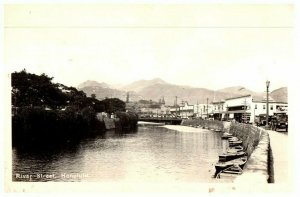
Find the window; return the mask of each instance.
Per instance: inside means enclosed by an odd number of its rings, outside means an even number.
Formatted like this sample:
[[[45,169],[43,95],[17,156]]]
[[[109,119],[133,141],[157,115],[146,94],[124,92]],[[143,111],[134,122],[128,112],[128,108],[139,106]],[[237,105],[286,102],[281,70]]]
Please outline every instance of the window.
[[[263,109],[265,109],[265,105],[263,105]]]
[[[255,109],[257,109],[257,104],[255,104]]]
[[[271,105],[270,108],[270,110],[273,110],[273,105]]]

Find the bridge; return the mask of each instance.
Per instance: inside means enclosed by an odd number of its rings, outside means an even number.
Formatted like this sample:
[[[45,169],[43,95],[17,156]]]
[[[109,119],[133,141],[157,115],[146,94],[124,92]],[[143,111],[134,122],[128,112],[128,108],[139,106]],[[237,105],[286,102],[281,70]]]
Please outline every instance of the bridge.
[[[162,123],[174,125],[178,125],[181,124],[182,120],[181,118],[165,117],[139,117],[139,119],[137,120],[142,121],[149,122]]]

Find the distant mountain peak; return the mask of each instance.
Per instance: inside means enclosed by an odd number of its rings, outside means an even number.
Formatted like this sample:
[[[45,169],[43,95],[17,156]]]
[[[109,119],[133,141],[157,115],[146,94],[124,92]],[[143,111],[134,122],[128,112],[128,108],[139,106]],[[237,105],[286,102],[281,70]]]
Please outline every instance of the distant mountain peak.
[[[123,87],[125,90],[130,91],[135,91],[137,92],[143,89],[143,88],[157,84],[169,84],[160,78],[154,78],[150,80],[139,80],[132,83]]]
[[[217,91],[229,93],[240,94],[253,94],[254,92],[242,86],[231,86],[233,87],[222,88],[224,89],[220,89]]]
[[[103,82],[101,83],[98,82],[93,80],[88,80],[78,85],[78,88],[81,89],[85,87],[100,87],[105,88],[109,88],[111,87],[107,84]]]
[[[151,80],[150,81],[154,82],[161,83],[165,84],[166,82],[160,78],[154,78]]]

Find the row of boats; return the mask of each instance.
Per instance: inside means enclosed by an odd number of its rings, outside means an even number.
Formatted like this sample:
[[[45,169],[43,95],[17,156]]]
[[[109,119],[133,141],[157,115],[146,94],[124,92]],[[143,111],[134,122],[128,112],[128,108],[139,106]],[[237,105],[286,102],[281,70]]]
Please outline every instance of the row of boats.
[[[219,155],[219,160],[215,165],[216,172],[215,173],[215,177],[218,178],[230,177],[242,174],[243,170],[248,158],[246,154],[242,145],[243,142],[236,137],[229,133],[225,133],[222,135],[222,139],[227,140],[229,145],[228,149],[223,153]]]

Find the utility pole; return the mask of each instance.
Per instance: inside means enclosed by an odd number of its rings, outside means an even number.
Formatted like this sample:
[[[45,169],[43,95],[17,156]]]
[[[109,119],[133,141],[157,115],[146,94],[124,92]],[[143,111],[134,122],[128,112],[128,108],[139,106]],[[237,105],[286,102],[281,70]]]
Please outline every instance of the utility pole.
[[[207,100],[207,110],[206,108],[207,112],[207,120],[208,118],[208,97]]]
[[[177,96],[175,96],[175,109],[176,119],[177,117]]]
[[[198,106],[199,108],[198,103],[198,99],[197,102],[197,113],[196,118],[198,115],[199,111]]]
[[[200,109],[201,113],[201,120],[202,118],[202,108]]]
[[[244,110],[243,117],[242,117],[244,124],[246,121],[246,114],[247,106],[246,97],[244,100]]]
[[[269,125],[268,126],[269,112],[269,89],[270,81],[267,80],[266,82],[267,96],[267,104],[266,108],[267,106],[266,115],[266,129],[268,129]]]

